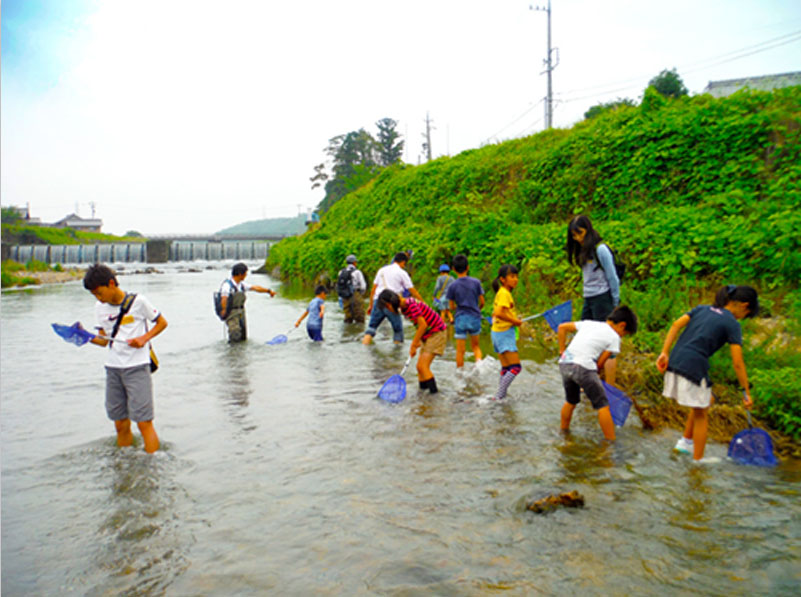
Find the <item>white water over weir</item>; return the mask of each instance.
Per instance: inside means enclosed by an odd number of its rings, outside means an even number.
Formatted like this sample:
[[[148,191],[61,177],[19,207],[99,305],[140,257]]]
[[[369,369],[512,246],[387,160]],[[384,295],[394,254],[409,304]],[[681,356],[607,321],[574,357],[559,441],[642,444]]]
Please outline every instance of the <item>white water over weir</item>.
[[[269,243],[261,241],[232,241],[218,242],[196,241],[173,241],[170,247],[169,256],[169,261],[188,261],[203,260],[210,261],[233,260],[259,260],[266,259],[269,251]]]
[[[254,240],[237,240],[235,241],[170,241],[167,252],[159,251],[159,256],[148,254],[148,243],[122,243],[66,245],[15,245],[10,247],[9,258],[22,264],[34,260],[50,264],[117,263],[154,263],[168,261],[192,261],[259,260],[266,259],[269,251],[269,242]]]

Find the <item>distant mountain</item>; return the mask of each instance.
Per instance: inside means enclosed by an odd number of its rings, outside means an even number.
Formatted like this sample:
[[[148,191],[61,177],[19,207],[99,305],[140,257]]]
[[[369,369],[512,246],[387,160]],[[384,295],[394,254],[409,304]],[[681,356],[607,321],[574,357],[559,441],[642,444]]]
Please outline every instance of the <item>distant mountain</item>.
[[[262,219],[245,222],[219,231],[215,234],[222,235],[242,235],[265,236],[289,236],[299,234],[305,231],[305,227],[306,215],[300,215],[295,217]]]

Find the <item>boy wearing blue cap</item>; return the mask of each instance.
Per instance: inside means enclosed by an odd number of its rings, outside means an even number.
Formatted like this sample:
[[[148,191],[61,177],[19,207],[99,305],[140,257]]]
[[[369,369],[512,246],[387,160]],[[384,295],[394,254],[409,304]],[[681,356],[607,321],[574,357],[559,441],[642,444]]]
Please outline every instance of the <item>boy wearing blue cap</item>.
[[[446,298],[446,292],[453,279],[450,275],[450,268],[446,263],[439,266],[439,275],[436,281],[432,304],[434,308],[441,316],[444,322],[448,324],[453,322],[453,317],[450,311],[448,301]]]

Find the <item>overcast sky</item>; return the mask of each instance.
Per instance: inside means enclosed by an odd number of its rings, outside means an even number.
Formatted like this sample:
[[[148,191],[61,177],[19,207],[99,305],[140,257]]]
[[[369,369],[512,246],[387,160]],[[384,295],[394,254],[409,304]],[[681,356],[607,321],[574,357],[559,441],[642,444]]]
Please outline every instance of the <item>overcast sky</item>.
[[[247,220],[295,215],[322,200],[322,191],[309,189],[314,166],[323,161],[328,138],[363,127],[374,134],[377,119],[394,118],[407,145],[403,161],[419,163],[427,112],[433,121],[432,144],[434,156],[451,155],[489,143],[542,131],[547,77],[542,73],[547,44],[547,13],[531,9],[528,0],[306,0],[302,1],[234,0],[1,0],[0,197],[4,206],[30,204],[32,215],[52,222],[70,213],[101,218],[106,232],[121,234],[130,229],[153,234],[212,232]],[[676,68],[691,93],[699,93],[710,81],[801,70],[801,0],[552,0],[552,41],[560,61],[553,73],[554,126],[569,127],[592,105],[622,97],[639,99],[647,82],[665,68]]]

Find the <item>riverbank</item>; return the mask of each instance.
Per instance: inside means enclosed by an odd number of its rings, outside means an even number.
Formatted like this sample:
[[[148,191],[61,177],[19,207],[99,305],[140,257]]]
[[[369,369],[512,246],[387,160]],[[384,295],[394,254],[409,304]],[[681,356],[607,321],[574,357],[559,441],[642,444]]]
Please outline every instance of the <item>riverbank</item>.
[[[675,430],[677,438],[684,430],[688,409],[680,406],[673,400],[662,396],[662,375],[657,373],[655,365],[657,354],[653,352],[637,350],[629,338],[624,340],[624,347],[618,362],[616,385],[625,391],[637,404],[632,406],[627,425],[641,425],[644,430],[655,433],[669,429]],[[717,401],[708,410],[708,440],[728,444],[734,435],[748,427],[748,419],[738,391],[730,383],[713,383],[712,389]],[[764,384],[752,385],[754,376],[750,376],[755,404],[752,414],[752,423],[754,427],[763,429],[771,436],[776,454],[782,458],[797,459],[801,464],[801,443],[789,435],[771,426],[769,422],[757,416],[770,398]],[[777,322],[780,318],[762,318],[747,323],[752,328],[751,347],[757,346],[768,339],[783,342],[785,338]],[[555,345],[556,336],[548,330],[543,336],[539,330],[532,330],[524,336],[530,342],[534,342],[549,350]],[[721,379],[718,374],[712,379]],[[724,362],[724,368],[731,365]]]
[[[19,287],[38,285],[63,283],[82,279],[86,268],[73,267],[65,268],[59,265],[51,266],[43,263],[33,262],[25,265],[14,262],[10,260],[2,261],[2,288]]]

